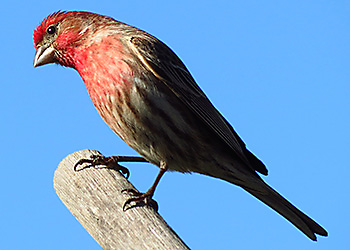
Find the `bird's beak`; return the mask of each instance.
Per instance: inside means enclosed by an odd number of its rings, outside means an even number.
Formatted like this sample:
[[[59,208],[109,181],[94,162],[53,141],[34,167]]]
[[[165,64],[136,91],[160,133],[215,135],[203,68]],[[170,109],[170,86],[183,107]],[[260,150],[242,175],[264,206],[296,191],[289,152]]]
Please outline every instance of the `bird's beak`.
[[[55,56],[55,49],[51,46],[45,45],[41,45],[43,46],[38,47],[35,55],[34,62],[34,67],[42,66],[43,65],[56,62],[57,60]]]

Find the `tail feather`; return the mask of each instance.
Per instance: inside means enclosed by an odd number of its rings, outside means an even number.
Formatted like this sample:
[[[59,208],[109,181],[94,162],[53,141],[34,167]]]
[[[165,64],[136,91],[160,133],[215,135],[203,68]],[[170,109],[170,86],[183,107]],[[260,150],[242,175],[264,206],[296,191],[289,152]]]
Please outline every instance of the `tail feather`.
[[[312,240],[316,241],[317,239],[315,234],[326,236],[328,235],[326,231],[322,227],[309,217],[293,205],[273,189],[261,180],[261,186],[257,189],[251,189],[247,187],[241,187],[251,194],[264,203],[269,206],[289,221],[306,235]]]

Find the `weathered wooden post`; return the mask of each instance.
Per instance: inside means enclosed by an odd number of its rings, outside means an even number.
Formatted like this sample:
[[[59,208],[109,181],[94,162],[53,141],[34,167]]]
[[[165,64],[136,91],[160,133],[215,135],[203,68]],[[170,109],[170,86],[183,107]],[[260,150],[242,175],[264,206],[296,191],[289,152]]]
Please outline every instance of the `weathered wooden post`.
[[[127,189],[134,188],[131,183],[127,181],[123,175],[116,171],[105,168],[88,168],[78,172],[74,171],[74,165],[81,159],[100,154],[98,151],[84,150],[72,154],[66,157],[59,165],[54,177],[54,187],[59,197],[66,206],[77,219],[96,241],[105,249],[140,249],[144,250],[149,249],[189,249],[183,241],[178,236],[167,224],[160,215],[149,206],[139,206],[123,211],[123,203],[130,197],[120,191]]]

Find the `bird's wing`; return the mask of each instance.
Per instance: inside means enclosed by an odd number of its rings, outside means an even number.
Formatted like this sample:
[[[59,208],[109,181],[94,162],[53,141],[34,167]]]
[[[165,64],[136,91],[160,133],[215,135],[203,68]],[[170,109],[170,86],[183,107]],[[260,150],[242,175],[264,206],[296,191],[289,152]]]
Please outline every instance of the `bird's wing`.
[[[240,159],[247,165],[260,172],[266,174],[267,172],[266,168],[252,166],[252,162],[247,159],[254,155],[248,153],[244,143],[223,116],[219,113],[196,83],[186,67],[173,51],[162,42],[152,37],[137,36],[133,36],[130,40],[134,50],[144,65],[146,67],[157,77],[162,80],[171,91],[184,103],[227,144]]]

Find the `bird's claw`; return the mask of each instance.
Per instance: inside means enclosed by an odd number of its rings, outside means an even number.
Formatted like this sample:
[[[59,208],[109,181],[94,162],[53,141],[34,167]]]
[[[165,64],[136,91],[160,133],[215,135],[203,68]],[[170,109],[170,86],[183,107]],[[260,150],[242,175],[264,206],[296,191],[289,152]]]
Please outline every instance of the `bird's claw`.
[[[144,193],[141,193],[137,191],[134,189],[126,189],[122,190],[122,193],[127,193],[128,195],[135,196],[126,200],[123,206],[123,211],[125,211],[129,209],[130,208],[140,205],[147,205],[151,207],[157,212],[158,210],[158,205],[156,201],[152,199],[153,193],[148,192]],[[137,203],[135,205],[130,205],[131,203],[133,202]],[[128,208],[128,204],[130,206]]]
[[[111,157],[107,157],[100,155],[93,155],[88,159],[80,159],[74,166],[74,171],[78,172],[86,168],[95,167],[99,165],[103,165],[107,168],[116,170],[121,172],[125,177],[127,179],[129,178],[130,174],[129,170],[125,167],[119,165],[117,160],[113,156]],[[80,165],[84,165],[82,164],[86,163],[91,164],[78,169],[79,164]]]

